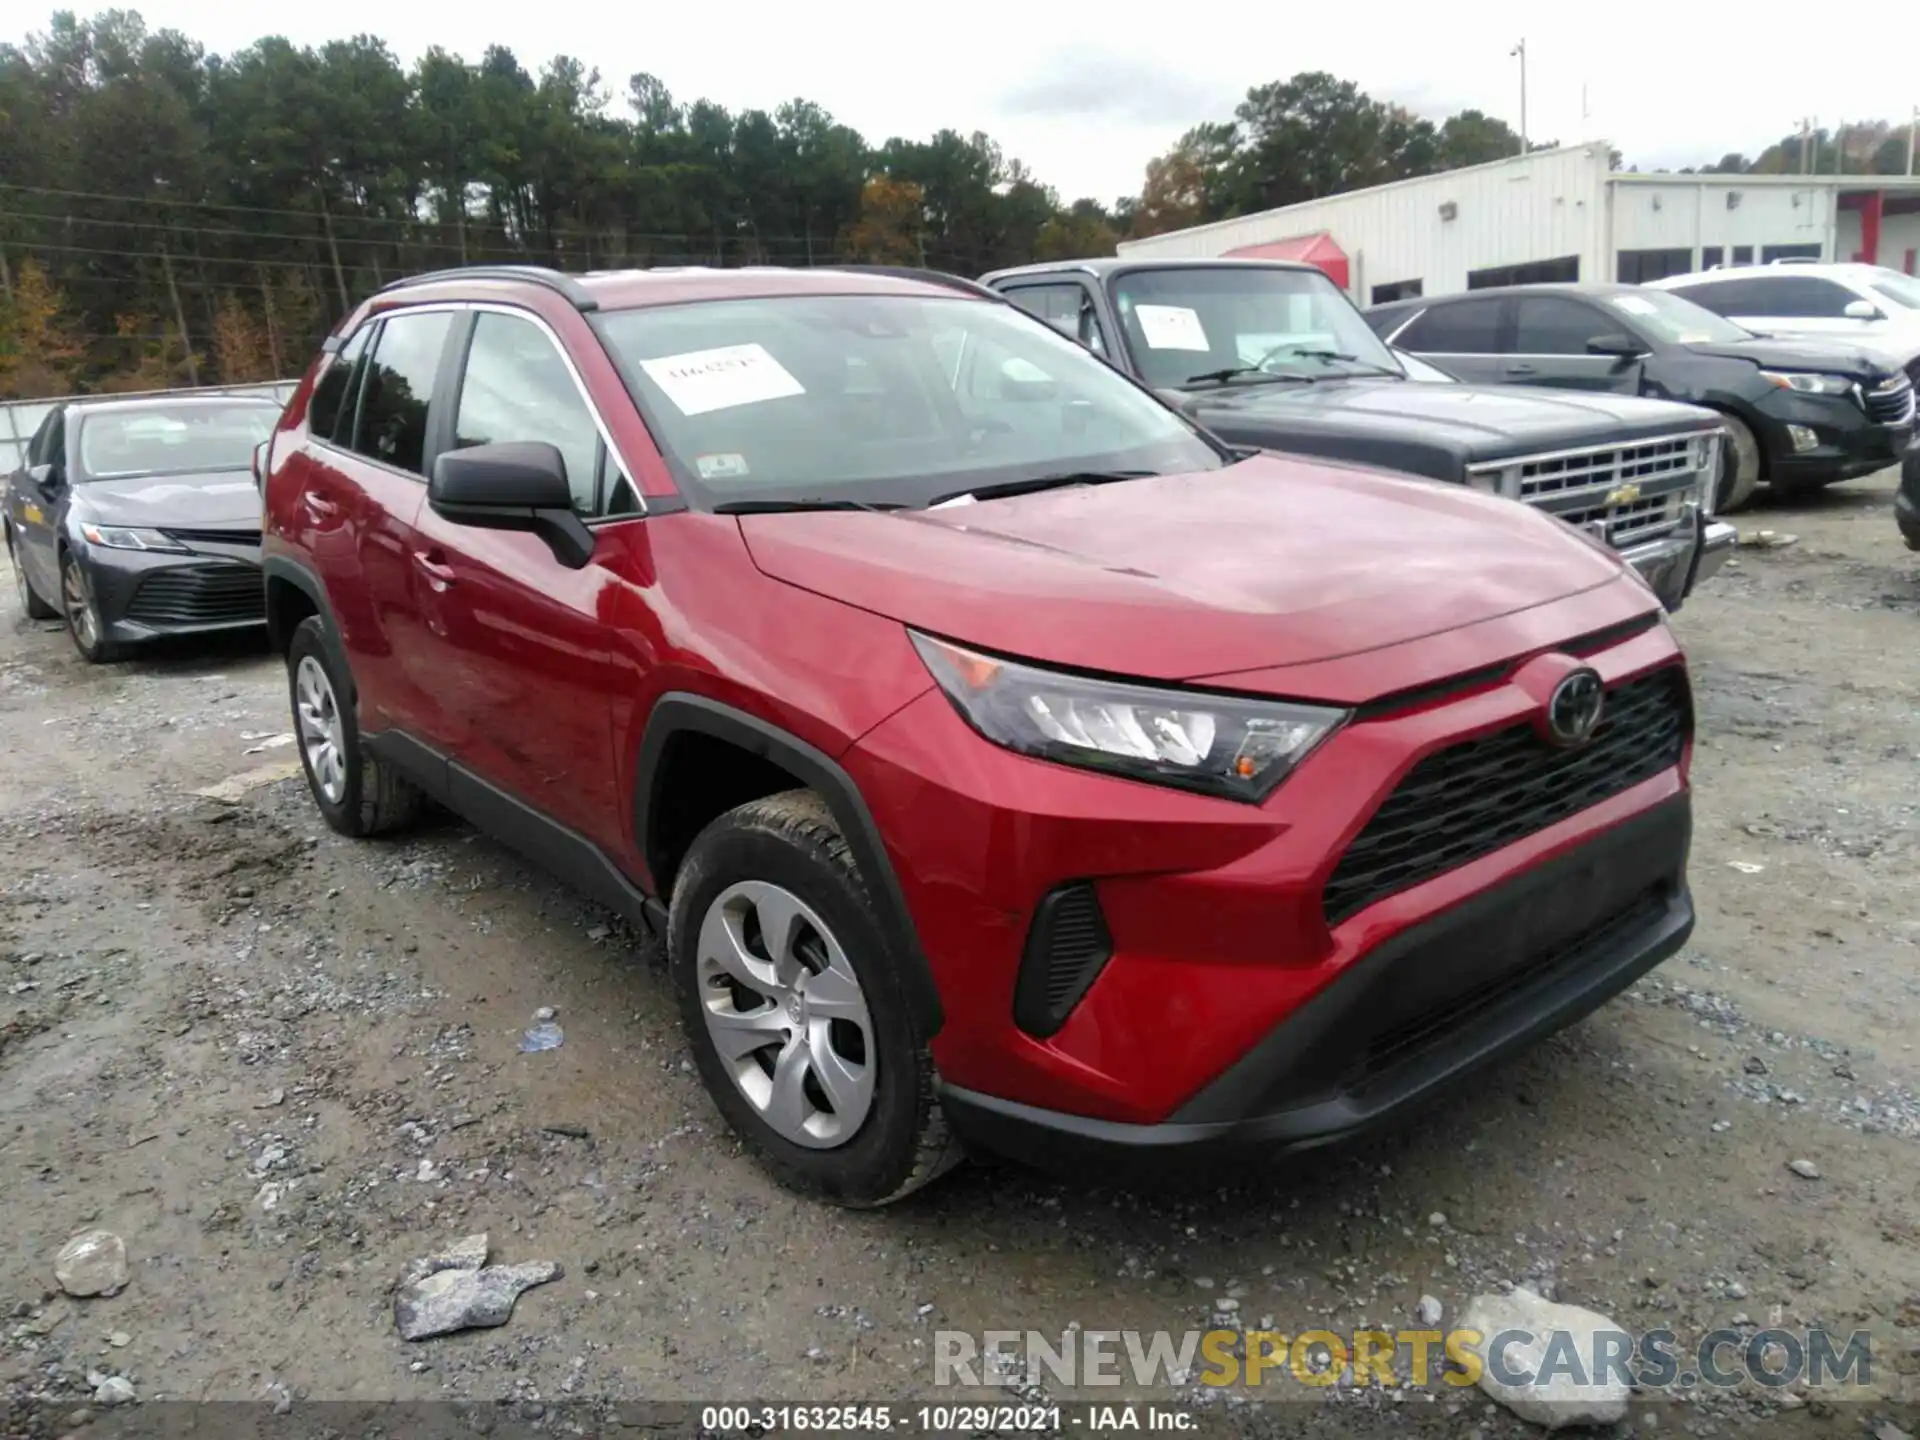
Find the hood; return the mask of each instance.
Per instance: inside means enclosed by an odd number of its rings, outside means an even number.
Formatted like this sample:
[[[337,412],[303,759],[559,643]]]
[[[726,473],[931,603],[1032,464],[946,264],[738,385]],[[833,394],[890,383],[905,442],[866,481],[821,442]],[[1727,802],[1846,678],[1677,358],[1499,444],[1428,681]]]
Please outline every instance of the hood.
[[[1377,379],[1338,379],[1309,384],[1289,382],[1246,384],[1190,393],[1182,408],[1228,442],[1357,461],[1449,480],[1462,479],[1465,465],[1587,445],[1616,444],[1691,429],[1709,429],[1718,423],[1709,412],[1665,401],[1514,386],[1441,385]]]
[[[1817,371],[1877,381],[1897,372],[1898,366],[1890,356],[1856,345],[1803,338],[1756,337],[1750,340],[1721,342],[1690,342],[1684,347],[1693,353],[1717,357],[1748,360],[1765,369]]]
[[[1456,487],[1274,456],[1257,456],[1219,471],[1070,488],[937,509],[882,513],[816,512],[742,516],[740,526],[756,565],[774,578],[961,642],[1066,667],[1168,680],[1310,663],[1404,642],[1521,611],[1618,580],[1623,566],[1557,521],[1528,507]]]
[[[248,469],[87,481],[75,487],[73,505],[99,523],[154,528],[260,529],[261,495]]]

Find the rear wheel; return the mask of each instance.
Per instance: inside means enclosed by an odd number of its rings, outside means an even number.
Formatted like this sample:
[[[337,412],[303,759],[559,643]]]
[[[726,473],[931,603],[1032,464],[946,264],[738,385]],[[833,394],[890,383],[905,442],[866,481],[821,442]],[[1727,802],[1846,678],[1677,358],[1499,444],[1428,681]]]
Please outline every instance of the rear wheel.
[[[352,708],[341,700],[349,692],[328,650],[320,618],[308,617],[293,631],[288,652],[289,683],[301,761],[313,797],[331,829],[359,839],[402,827],[417,816],[422,798],[419,790],[363,750]]]
[[[811,791],[793,791],[744,804],[711,823],[692,844],[674,885],[668,949],[684,1026],[701,1078],[725,1118],[774,1177],[796,1190],[849,1207],[872,1207],[904,1197],[954,1165],[961,1153],[940,1109],[931,1058],[906,997],[896,959],[852,856],[823,800]]]
[[[1759,444],[1750,427],[1737,418],[1722,414],[1721,421],[1727,436],[1721,450],[1720,472],[1717,485],[1715,507],[1717,513],[1730,513],[1743,508],[1750,502],[1761,481],[1761,454]]]
[[[42,599],[34,589],[26,571],[24,558],[15,543],[11,529],[7,527],[4,532],[10,566],[13,572],[17,600],[21,610],[27,618],[37,620],[55,619],[60,617],[60,610]]]
[[[62,550],[60,560],[62,601],[68,632],[77,652],[90,663],[106,663],[118,658],[120,649],[105,638],[104,626],[84,570],[73,550]]]

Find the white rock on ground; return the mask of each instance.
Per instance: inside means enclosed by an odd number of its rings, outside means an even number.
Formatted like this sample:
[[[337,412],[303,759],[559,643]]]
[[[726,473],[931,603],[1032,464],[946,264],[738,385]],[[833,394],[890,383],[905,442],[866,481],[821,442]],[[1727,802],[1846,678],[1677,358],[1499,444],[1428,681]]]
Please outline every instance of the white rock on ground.
[[[1582,1307],[1554,1303],[1521,1286],[1508,1295],[1477,1294],[1459,1323],[1462,1328],[1479,1332],[1481,1339],[1473,1348],[1484,1363],[1478,1385],[1491,1397],[1523,1419],[1551,1430],[1578,1425],[1610,1425],[1626,1417],[1631,1388],[1619,1377],[1593,1374],[1598,1333],[1623,1329],[1607,1317]],[[1511,1340],[1500,1350],[1505,1374],[1538,1377],[1559,1332],[1569,1337],[1555,1349],[1555,1373],[1540,1383],[1509,1385],[1496,1378],[1487,1357],[1497,1338],[1508,1331],[1524,1331],[1529,1338]],[[1577,1361],[1578,1376],[1568,1374],[1559,1362],[1568,1355]]]
[[[420,1340],[465,1329],[504,1325],[511,1316],[518,1297],[528,1288],[562,1278],[562,1266],[552,1262],[533,1262],[504,1266],[485,1266],[489,1248],[487,1235],[470,1235],[445,1251],[413,1261],[395,1295],[394,1310],[397,1328],[404,1340]]]
[[[111,1408],[135,1402],[136,1395],[133,1385],[126,1378],[119,1376],[101,1378],[92,1395],[93,1403],[104,1408]]]
[[[57,1283],[69,1295],[80,1298],[115,1295],[126,1286],[129,1278],[125,1245],[119,1236],[109,1231],[94,1229],[75,1235],[64,1244],[54,1260],[54,1272]]]
[[[1442,1302],[1432,1295],[1421,1295],[1414,1311],[1414,1317],[1421,1325],[1430,1327],[1439,1324],[1444,1312]]]

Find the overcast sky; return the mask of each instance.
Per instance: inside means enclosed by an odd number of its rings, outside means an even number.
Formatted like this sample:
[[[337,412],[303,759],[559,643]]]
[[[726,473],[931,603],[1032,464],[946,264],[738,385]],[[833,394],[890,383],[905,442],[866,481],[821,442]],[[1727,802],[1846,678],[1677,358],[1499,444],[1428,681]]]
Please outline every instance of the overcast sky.
[[[1811,116],[1823,124],[1877,117],[1905,122],[1920,97],[1912,50],[1845,24],[1777,24],[1762,10],[1690,5],[1645,9],[1482,0],[1468,7],[1376,0],[1361,7],[1340,3],[1081,7],[985,0],[957,6],[825,7],[786,0],[735,0],[728,4],[511,4],[498,0],[332,0],[320,6],[244,7],[225,0],[124,0],[156,27],[176,26],[221,53],[245,46],[271,25],[306,45],[365,31],[384,37],[406,63],[436,42],[473,60],[489,42],[508,44],[531,70],[556,53],[570,53],[597,67],[618,98],[634,70],[655,72],[682,102],[705,96],[735,109],[772,106],[799,95],[814,100],[876,143],[895,133],[920,138],[942,127],[985,130],[1065,197],[1137,194],[1145,162],[1196,122],[1227,117],[1249,86],[1321,68],[1435,119],[1474,106],[1520,125],[1520,64],[1508,52],[1527,37],[1528,129],[1534,139],[1609,140],[1644,168],[1712,161],[1731,149],[1753,154]]]

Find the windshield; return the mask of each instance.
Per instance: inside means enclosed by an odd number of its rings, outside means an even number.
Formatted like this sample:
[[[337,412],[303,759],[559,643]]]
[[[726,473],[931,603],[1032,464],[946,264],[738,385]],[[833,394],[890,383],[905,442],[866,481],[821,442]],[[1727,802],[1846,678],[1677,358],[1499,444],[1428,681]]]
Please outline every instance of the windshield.
[[[917,506],[959,492],[1077,473],[1179,473],[1220,468],[1228,460],[1178,415],[1077,344],[1012,306],[958,296],[838,295],[721,300],[608,313],[596,321],[680,481],[712,503],[817,500]]]
[[[247,469],[250,465],[253,449],[270,435],[280,413],[276,407],[262,403],[195,404],[153,405],[83,415],[79,431],[79,478],[84,481],[134,476]]]
[[[1346,296],[1320,271],[1277,267],[1223,265],[1219,267],[1184,267],[1123,273],[1114,283],[1114,300],[1138,374],[1151,386],[1167,389],[1214,382],[1194,379],[1231,369],[1316,379],[1333,375],[1384,372],[1401,379],[1403,371]]]
[[[1681,296],[1665,291],[1647,289],[1641,292],[1606,296],[1605,302],[1619,312],[1630,317],[1636,325],[1665,342],[1676,344],[1737,342],[1755,338],[1750,331]]]
[[[1883,270],[1871,280],[1870,285],[1873,290],[1904,308],[1920,309],[1920,280],[1894,271]]]

